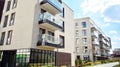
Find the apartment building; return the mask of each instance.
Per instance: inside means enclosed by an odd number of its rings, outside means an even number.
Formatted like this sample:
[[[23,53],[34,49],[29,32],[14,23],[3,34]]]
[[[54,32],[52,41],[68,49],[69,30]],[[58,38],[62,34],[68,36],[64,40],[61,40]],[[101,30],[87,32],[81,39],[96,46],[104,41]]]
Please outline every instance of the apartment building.
[[[93,20],[92,22],[92,19],[88,17],[84,18],[76,19],[74,20],[75,24],[75,42],[76,56],[80,56],[82,60],[91,60],[89,61],[103,60],[108,58],[111,46],[111,42],[110,38],[105,35],[101,30],[94,22]]]
[[[2,6],[4,6],[3,10],[1,10],[0,10],[0,14],[1,12],[2,14],[0,26],[0,63],[1,67],[29,67],[27,66],[33,67],[37,67],[45,65],[50,65],[55,66],[55,65],[59,66],[64,65],[70,65],[74,66],[75,55],[74,54],[75,49],[74,46],[74,28],[73,15],[73,11],[64,3],[60,0],[3,0],[5,1],[3,5],[2,3]],[[1,7],[0,5],[0,9],[1,9]]]
[[[115,58],[119,57],[117,58],[120,58],[120,48],[115,48],[113,51],[113,57]]]

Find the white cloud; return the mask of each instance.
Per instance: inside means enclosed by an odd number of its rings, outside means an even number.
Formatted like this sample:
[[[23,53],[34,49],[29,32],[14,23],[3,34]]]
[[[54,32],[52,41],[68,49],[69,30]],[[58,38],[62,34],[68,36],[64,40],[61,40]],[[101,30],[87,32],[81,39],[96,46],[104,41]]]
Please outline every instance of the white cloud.
[[[101,10],[104,6],[104,1],[106,1],[106,0],[103,1],[99,0],[83,0],[85,1],[81,4],[80,8],[81,7],[83,11],[83,14],[86,14],[90,12],[95,13]]]
[[[120,4],[120,0],[84,0],[80,7],[82,8],[83,12],[87,13],[90,12],[94,13],[99,12],[103,13],[104,11],[105,10],[111,6],[116,4]]]
[[[115,30],[112,30],[108,32],[112,35],[115,35],[119,33]]]
[[[110,26],[110,23],[106,23],[102,26],[106,27]]]
[[[116,20],[112,18],[110,18],[104,15],[105,10],[114,5],[120,4],[120,0],[84,0],[80,7],[81,7],[82,11],[83,11],[83,15],[89,15],[87,14],[91,15],[91,14],[93,15],[97,13],[100,13],[102,15],[100,16],[104,18],[104,22],[111,22],[109,21],[114,22],[119,22],[120,24],[120,20]],[[88,13],[92,13],[90,14]]]

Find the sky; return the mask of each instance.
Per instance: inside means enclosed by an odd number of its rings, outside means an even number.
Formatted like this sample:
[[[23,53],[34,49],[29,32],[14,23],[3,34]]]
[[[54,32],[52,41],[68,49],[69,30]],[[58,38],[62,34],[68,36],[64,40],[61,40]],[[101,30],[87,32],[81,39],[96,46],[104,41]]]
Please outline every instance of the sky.
[[[102,30],[105,34],[111,38],[112,47],[111,52],[112,54],[112,51],[116,48],[120,48],[120,0],[63,0],[63,2],[65,2],[74,12],[74,17],[77,18],[90,17],[93,21],[94,19],[94,21]]]

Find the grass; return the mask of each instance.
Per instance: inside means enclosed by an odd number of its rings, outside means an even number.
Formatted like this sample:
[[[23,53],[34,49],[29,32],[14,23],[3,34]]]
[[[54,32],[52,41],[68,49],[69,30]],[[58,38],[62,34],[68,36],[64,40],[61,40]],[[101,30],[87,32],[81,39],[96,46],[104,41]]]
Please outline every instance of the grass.
[[[114,65],[116,66],[112,66],[115,67],[120,67],[120,65]]]

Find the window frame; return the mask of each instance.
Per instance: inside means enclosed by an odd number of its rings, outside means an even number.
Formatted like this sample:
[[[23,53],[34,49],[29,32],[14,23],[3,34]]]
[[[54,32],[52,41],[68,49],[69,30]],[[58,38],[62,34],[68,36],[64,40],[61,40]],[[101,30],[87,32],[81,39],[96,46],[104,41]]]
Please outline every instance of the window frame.
[[[9,15],[6,15],[4,19],[3,28],[6,27],[7,27],[7,26]]]
[[[86,22],[82,22],[82,28],[86,28],[87,27],[87,23]]]
[[[9,30],[7,36],[6,45],[10,45],[11,43],[12,38],[13,30]],[[10,40],[7,39],[11,38],[10,39]]]
[[[6,32],[2,32],[1,37],[1,41],[0,39],[1,44],[0,45],[4,45],[5,37]]]
[[[17,7],[17,4],[18,0],[13,0],[12,10],[13,9]],[[16,5],[15,6],[15,4],[16,4]]]
[[[11,6],[11,0],[9,0],[7,3],[6,11],[9,11]]]
[[[11,14],[10,22],[9,21],[9,26],[10,26],[14,25],[15,19],[15,12]],[[12,22],[13,20],[13,23],[10,23]]]

